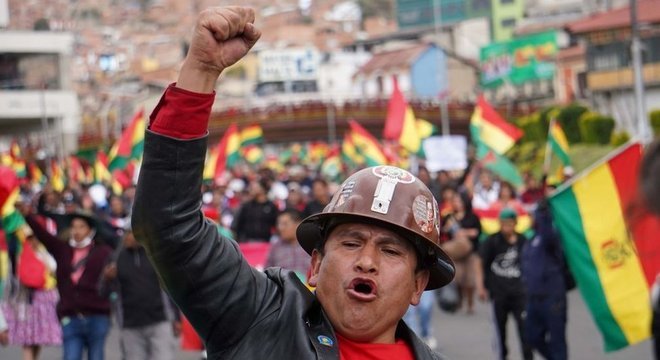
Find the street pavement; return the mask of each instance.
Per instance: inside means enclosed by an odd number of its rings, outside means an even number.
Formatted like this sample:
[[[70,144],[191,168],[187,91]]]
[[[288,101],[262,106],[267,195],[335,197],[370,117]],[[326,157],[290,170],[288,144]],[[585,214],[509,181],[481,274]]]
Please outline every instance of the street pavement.
[[[493,330],[489,307],[485,304],[477,303],[475,314],[471,315],[460,312],[450,315],[435,308],[433,321],[435,333],[439,346],[439,351],[450,359],[469,360],[493,359],[491,347]],[[578,291],[574,289],[569,296],[569,319],[567,333],[570,359],[581,360],[652,360],[652,343],[647,341],[614,353],[606,354],[603,350],[602,340],[590,316]],[[508,323],[508,341],[511,360],[520,359],[519,345],[512,317]],[[120,360],[117,329],[113,328],[106,345],[106,360]],[[21,359],[21,348],[11,346],[6,348],[0,348],[0,359],[5,360]],[[61,358],[61,349],[57,347],[48,347],[43,350],[42,360],[55,360]],[[177,352],[176,359],[184,360],[195,360],[200,359],[199,354],[188,352]],[[536,358],[541,359],[537,354]]]

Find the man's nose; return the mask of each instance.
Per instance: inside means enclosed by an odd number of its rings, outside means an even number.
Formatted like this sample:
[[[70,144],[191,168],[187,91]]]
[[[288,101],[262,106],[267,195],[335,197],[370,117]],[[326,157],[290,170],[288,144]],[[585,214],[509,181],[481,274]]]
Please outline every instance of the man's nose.
[[[378,273],[378,256],[377,249],[371,245],[363,247],[358,256],[358,258],[355,264],[355,270],[359,272],[368,273]]]

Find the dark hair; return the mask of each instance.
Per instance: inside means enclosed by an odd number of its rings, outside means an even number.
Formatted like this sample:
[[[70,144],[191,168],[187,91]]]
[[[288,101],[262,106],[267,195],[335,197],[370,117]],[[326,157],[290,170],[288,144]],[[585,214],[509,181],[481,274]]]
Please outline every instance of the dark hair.
[[[291,218],[292,221],[296,222],[300,222],[303,220],[301,212],[295,209],[289,208],[288,208],[278,213],[278,217],[282,216],[287,215]]]
[[[507,188],[510,190],[511,194],[511,196],[513,199],[517,198],[516,190],[515,189],[511,183],[505,181],[501,181],[503,182],[500,182],[500,190],[498,196],[499,199],[500,197],[503,189]]]
[[[325,187],[328,187],[328,184],[326,180],[321,177],[318,177],[314,179],[312,184],[319,183]]]

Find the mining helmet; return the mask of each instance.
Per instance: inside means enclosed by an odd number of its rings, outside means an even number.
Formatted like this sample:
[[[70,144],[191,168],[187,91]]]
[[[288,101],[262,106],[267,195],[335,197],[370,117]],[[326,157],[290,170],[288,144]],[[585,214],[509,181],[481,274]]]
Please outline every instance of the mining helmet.
[[[346,179],[322,212],[308,217],[297,227],[297,238],[303,249],[309,254],[324,242],[332,229],[339,224],[355,222],[376,225],[389,229],[412,243],[417,252],[422,267],[431,271],[426,291],[441,287],[452,281],[455,271],[453,262],[439,246],[440,222],[437,202],[426,185],[408,171],[392,166],[377,166],[360,170]]]

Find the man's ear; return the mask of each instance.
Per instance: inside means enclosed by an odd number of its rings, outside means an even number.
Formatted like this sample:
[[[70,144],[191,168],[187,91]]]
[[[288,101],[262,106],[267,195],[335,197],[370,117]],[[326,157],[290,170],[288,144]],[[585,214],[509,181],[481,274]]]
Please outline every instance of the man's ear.
[[[414,278],[414,286],[415,286],[413,294],[412,293],[410,304],[413,305],[418,305],[421,298],[422,294],[428,283],[430,274],[428,270],[420,270],[415,273]]]
[[[321,263],[323,257],[315,248],[312,253],[311,266],[310,276],[308,280],[308,284],[313,287],[317,286],[319,272]]]

